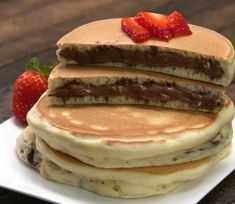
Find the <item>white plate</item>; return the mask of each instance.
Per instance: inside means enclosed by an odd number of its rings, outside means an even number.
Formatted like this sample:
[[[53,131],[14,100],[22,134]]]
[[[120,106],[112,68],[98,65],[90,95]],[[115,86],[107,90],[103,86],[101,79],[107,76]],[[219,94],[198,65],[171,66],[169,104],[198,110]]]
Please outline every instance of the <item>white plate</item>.
[[[0,148],[0,159],[1,163],[0,174],[0,186],[15,191],[55,203],[86,204],[120,204],[121,201],[124,204],[130,204],[134,202],[136,204],[155,204],[159,203],[170,204],[175,204],[178,200],[181,203],[197,203],[202,198],[220,182],[230,173],[235,169],[235,151],[234,148],[230,155],[215,166],[203,177],[194,181],[188,183],[182,187],[163,196],[157,196],[141,199],[130,199],[126,200],[116,199],[99,196],[93,193],[77,188],[55,183],[44,179],[35,171],[21,162],[17,157],[15,151],[15,142],[17,137],[21,132],[23,128],[18,125],[13,118],[11,118],[0,125],[0,135],[1,139]],[[233,128],[235,124],[235,121],[233,121]],[[235,138],[232,143],[235,144]]]

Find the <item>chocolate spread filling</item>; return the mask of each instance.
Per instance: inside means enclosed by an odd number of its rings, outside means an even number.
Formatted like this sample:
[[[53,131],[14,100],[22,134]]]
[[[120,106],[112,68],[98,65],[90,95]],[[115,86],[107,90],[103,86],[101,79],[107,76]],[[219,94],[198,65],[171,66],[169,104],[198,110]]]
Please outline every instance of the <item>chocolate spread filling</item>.
[[[68,83],[63,86],[58,88],[48,96],[53,96],[62,98],[65,100],[71,97],[77,97],[92,96],[97,97],[101,96],[105,97],[114,96],[122,96],[131,97],[137,100],[143,100],[146,104],[150,101],[160,101],[163,103],[170,101],[174,101],[179,100],[187,103],[191,106],[195,108],[203,109],[212,110],[223,107],[224,101],[210,92],[193,92],[186,88],[177,86],[175,83],[161,83],[150,80],[146,81],[141,84],[135,80],[129,79],[120,79],[113,84],[96,86],[91,84],[87,84],[81,81],[73,81]]]
[[[79,50],[75,48],[65,48],[59,53],[62,57],[68,60],[73,60],[82,65],[93,64],[100,64],[110,62],[115,62],[124,63],[130,65],[130,66],[141,65],[153,67],[183,67],[187,69],[192,69],[196,71],[196,73],[203,73],[207,75],[212,79],[220,79],[224,72],[218,61],[210,59],[202,58],[194,58],[189,56],[185,56],[175,53],[167,51],[159,51],[157,47],[151,46],[150,45],[150,49],[144,51],[137,49],[132,51],[119,48],[113,46],[103,45],[87,50]]]

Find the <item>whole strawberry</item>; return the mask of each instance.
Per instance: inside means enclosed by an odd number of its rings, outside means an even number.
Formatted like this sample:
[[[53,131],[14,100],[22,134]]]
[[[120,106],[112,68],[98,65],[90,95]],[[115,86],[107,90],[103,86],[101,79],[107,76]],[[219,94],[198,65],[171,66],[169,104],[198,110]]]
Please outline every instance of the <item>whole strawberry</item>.
[[[47,80],[50,73],[54,66],[42,66],[38,58],[32,58],[26,65],[26,71],[18,77],[16,81],[15,82],[13,92],[12,109],[15,116],[17,120],[18,120],[22,123],[27,123],[26,121],[26,117],[27,113],[31,108],[37,101],[43,93],[47,90],[48,84]]]

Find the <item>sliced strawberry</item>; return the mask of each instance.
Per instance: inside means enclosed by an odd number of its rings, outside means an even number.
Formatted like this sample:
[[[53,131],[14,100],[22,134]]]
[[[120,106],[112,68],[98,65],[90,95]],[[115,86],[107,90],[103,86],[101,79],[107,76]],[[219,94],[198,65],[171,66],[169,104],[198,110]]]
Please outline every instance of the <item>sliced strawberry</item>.
[[[139,43],[143,42],[149,39],[150,38],[150,34],[149,31],[144,28],[138,24],[137,24],[133,18],[123,18],[121,22],[121,27],[122,31],[126,33],[134,42]]]
[[[169,27],[169,22],[167,16],[161,14],[157,14],[148,12],[139,12],[134,18],[137,23],[147,29],[151,34],[151,36],[159,39],[167,41],[174,37],[174,33],[172,29],[172,28]]]
[[[192,33],[185,19],[184,18],[179,12],[175,11],[169,15],[168,18],[170,26],[170,28],[174,30],[175,35],[178,36],[188,35],[192,34]]]

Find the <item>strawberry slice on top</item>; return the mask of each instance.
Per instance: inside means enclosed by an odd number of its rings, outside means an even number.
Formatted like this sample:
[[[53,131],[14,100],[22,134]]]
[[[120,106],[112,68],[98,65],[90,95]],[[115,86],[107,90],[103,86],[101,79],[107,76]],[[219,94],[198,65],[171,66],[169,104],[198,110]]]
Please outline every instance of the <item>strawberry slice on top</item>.
[[[139,43],[143,42],[147,40],[151,37],[149,32],[148,30],[144,28],[140,25],[132,18],[123,18],[121,22],[121,27],[122,31],[128,35],[134,42]]]
[[[151,34],[151,36],[165,41],[168,41],[174,37],[174,32],[172,28],[170,26],[169,21],[167,16],[160,14],[153,13],[149,12],[139,12],[134,18],[137,23],[147,29]]]
[[[171,30],[172,28],[176,36],[181,36],[188,35],[192,34],[192,33],[188,25],[186,20],[184,18],[179,12],[175,11],[169,15],[168,18],[169,23]]]

